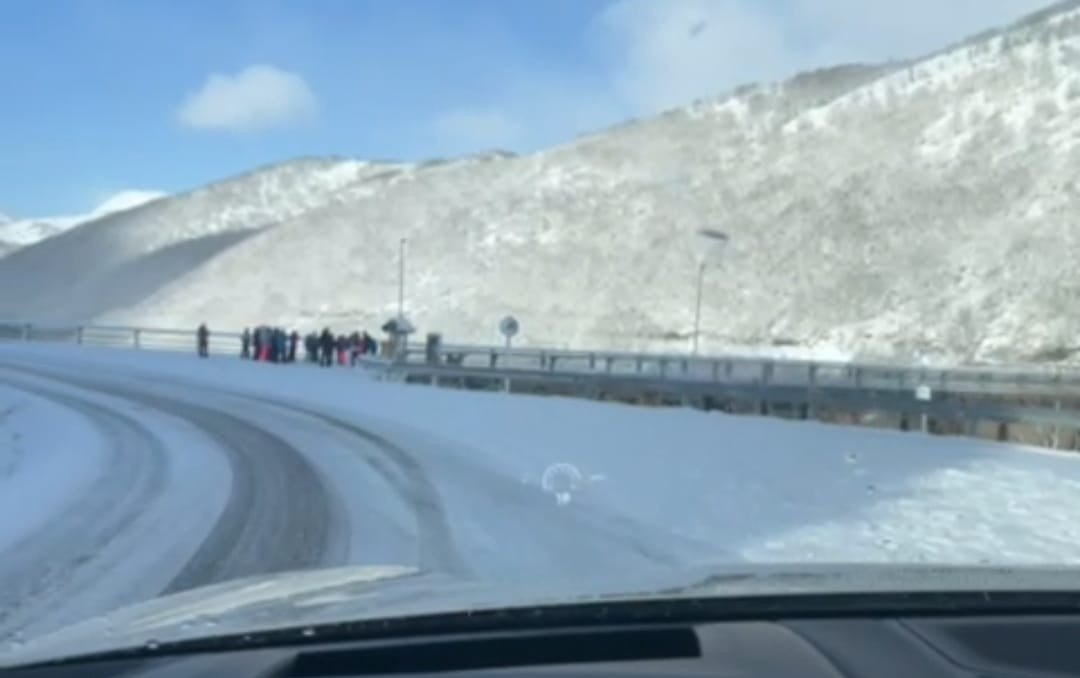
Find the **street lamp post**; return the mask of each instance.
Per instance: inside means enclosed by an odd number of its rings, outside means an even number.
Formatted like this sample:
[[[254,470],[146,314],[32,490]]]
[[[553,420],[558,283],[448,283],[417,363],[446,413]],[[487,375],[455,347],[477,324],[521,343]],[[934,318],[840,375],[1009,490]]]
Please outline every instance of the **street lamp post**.
[[[708,264],[708,255],[716,250],[711,250],[699,261],[696,283],[696,290],[694,324],[692,342],[692,354],[697,355],[699,351],[701,311],[703,298],[703,286],[705,274]],[[710,229],[700,229],[697,234],[711,241],[713,248],[721,247],[729,241],[729,236],[721,231]]]
[[[403,237],[399,242],[399,270],[398,293],[398,318],[404,318],[404,299],[405,277],[405,265],[406,247],[407,239]]]
[[[694,321],[692,354],[697,355],[699,350],[700,322],[703,290],[703,284],[705,272],[707,267],[704,259],[698,266],[696,289],[696,297]]]

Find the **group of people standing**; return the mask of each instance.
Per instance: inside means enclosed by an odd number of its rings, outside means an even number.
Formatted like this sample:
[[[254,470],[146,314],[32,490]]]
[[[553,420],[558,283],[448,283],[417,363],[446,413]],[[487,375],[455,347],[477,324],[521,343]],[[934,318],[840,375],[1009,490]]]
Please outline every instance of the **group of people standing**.
[[[367,332],[354,332],[350,335],[334,335],[329,328],[324,328],[321,333],[309,333],[305,338],[305,357],[310,362],[317,362],[320,366],[329,367],[334,364],[355,366],[361,357],[368,355],[374,356],[378,354],[378,342]]]
[[[252,330],[246,327],[241,335],[241,358],[265,362],[283,363],[295,362],[299,340],[299,333],[294,330],[290,333],[281,328],[265,326],[260,326]]]
[[[321,333],[311,332],[303,337],[304,360],[327,367],[334,364],[355,366],[363,355],[378,355],[378,342],[367,332],[354,332],[350,335],[336,335],[328,328],[324,328]],[[253,329],[245,328],[241,336],[241,358],[274,363],[288,363],[297,361],[301,337],[295,329],[290,332],[278,327],[260,326]]]
[[[327,326],[321,333],[311,332],[303,337],[304,360],[327,368],[335,364],[355,366],[363,356],[375,356],[379,354],[379,343],[367,331],[336,335]],[[241,335],[241,358],[264,362],[281,363],[291,363],[297,360],[301,337],[298,331],[262,325],[254,328],[245,328]],[[201,324],[197,330],[197,351],[200,358],[208,358],[209,332],[206,324]]]

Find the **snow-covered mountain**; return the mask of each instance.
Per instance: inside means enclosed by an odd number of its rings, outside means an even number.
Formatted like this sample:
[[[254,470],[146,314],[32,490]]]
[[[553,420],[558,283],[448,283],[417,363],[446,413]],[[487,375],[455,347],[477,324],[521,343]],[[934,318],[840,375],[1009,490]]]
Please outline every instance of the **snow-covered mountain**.
[[[416,165],[386,165],[335,160],[305,160],[266,169],[96,221],[0,260],[0,317],[75,318],[146,324],[235,328],[262,320],[297,326],[374,327],[396,310],[398,241],[408,237],[407,307],[420,331],[438,330],[450,341],[497,341],[496,322],[507,312],[520,318],[525,343],[685,351],[689,347],[698,263],[707,257],[702,325],[705,350],[738,344],[793,344],[817,350],[868,355],[1027,358],[1044,350],[1074,346],[1080,333],[1080,282],[1069,264],[1080,256],[1080,135],[1080,9],[1068,1],[1016,24],[912,62],[838,67],[807,73],[783,83],[742,88],[727,96],[617,127],[541,153],[520,157],[499,154]],[[731,243],[719,258],[696,232],[705,227],[728,231]]]
[[[306,159],[278,166],[264,168],[182,194],[156,200],[137,207],[99,217],[7,255],[0,262],[0,317],[16,317],[45,322],[91,321],[111,310],[130,309],[164,285],[196,269],[203,262],[259,232],[289,218],[342,199],[348,186],[362,183],[364,177],[386,171],[384,167],[363,162],[332,159]],[[274,263],[254,261],[244,267],[249,271]],[[168,317],[151,321],[166,325],[180,320]]]
[[[100,204],[87,214],[24,219],[16,220],[0,213],[0,248],[6,245],[11,249],[33,244],[79,225],[113,213],[129,210],[165,196],[167,194],[157,191],[131,190],[116,194]]]

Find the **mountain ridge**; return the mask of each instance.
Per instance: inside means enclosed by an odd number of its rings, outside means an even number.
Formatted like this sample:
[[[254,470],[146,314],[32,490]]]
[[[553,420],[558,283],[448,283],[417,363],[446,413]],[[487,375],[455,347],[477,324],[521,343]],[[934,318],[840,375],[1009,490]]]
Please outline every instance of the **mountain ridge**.
[[[495,323],[507,312],[519,316],[524,344],[687,351],[693,331],[693,300],[698,263],[708,254],[695,234],[699,228],[721,228],[732,235],[730,248],[706,270],[701,339],[705,350],[789,344],[816,354],[969,360],[1021,360],[1071,342],[1080,327],[1079,288],[1060,267],[1038,265],[1037,249],[1080,257],[1080,233],[1061,220],[1080,206],[1080,71],[1080,2],[1069,1],[943,51],[903,62],[841,65],[802,73],[780,83],[749,86],[521,157],[496,154],[415,163],[309,160],[272,169],[301,184],[321,171],[322,186],[274,200],[255,172],[167,199],[175,219],[151,218],[152,209],[106,228],[93,223],[0,260],[0,314],[24,311],[49,317],[187,326],[202,322],[233,329],[262,321],[307,328],[329,324],[374,329],[396,310],[398,239],[409,238],[406,295],[409,312],[420,329],[442,331],[447,341],[499,341]],[[94,247],[107,232],[123,252],[107,262],[108,273],[84,271],[90,282],[79,300],[61,302],[56,291],[29,290],[18,300],[7,285],[81,244]],[[156,255],[174,262],[136,297],[106,298],[132,283]],[[144,222],[174,225],[167,237],[151,237]]]

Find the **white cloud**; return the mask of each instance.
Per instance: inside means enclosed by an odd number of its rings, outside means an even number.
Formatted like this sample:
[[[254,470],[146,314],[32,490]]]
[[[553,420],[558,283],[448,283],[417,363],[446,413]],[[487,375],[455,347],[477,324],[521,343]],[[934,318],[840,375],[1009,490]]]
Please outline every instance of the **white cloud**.
[[[187,97],[176,114],[182,124],[195,128],[241,131],[257,131],[299,123],[313,118],[318,110],[317,100],[302,76],[268,65],[253,65],[233,75],[211,74],[200,89]]]
[[[612,4],[595,19],[592,33],[604,55],[613,91],[634,113],[645,113],[685,104],[699,97],[717,93],[737,83],[768,78],[786,66],[785,44],[775,19],[763,13],[759,7],[761,3],[732,0],[621,0]]]
[[[792,15],[826,47],[825,52],[839,51],[850,54],[854,59],[878,61],[891,57],[906,58],[937,50],[961,39],[990,28],[1006,25],[1026,14],[1047,7],[1049,0],[913,0],[901,3],[861,0],[795,0]]]
[[[512,148],[519,139],[522,131],[521,126],[507,114],[498,110],[480,110],[458,109],[440,115],[433,123],[433,129],[438,136],[443,147],[459,152],[470,152],[503,148]]]
[[[974,33],[1012,20],[1046,5],[1046,0],[913,0],[901,3],[878,0],[794,0],[769,5],[758,0],[616,0],[597,16],[590,32],[606,60],[612,92],[635,114],[648,113],[688,103],[696,98],[714,96],[743,83],[784,78],[801,71],[854,61],[872,62],[915,56],[932,51]]]
[[[489,107],[462,106],[433,120],[428,130],[440,152],[452,154],[502,147],[518,150],[543,147],[625,120],[692,103],[695,99],[719,96],[741,84],[781,80],[803,71],[853,62],[872,63],[927,54],[983,30],[1008,23],[1045,5],[1046,0],[906,0],[903,4],[881,0],[787,0],[778,3],[759,0],[613,0],[596,14],[584,32],[589,52],[600,56],[600,64],[584,63],[573,69],[553,70],[524,65],[513,72]],[[512,54],[499,56],[501,63],[535,64]]]

